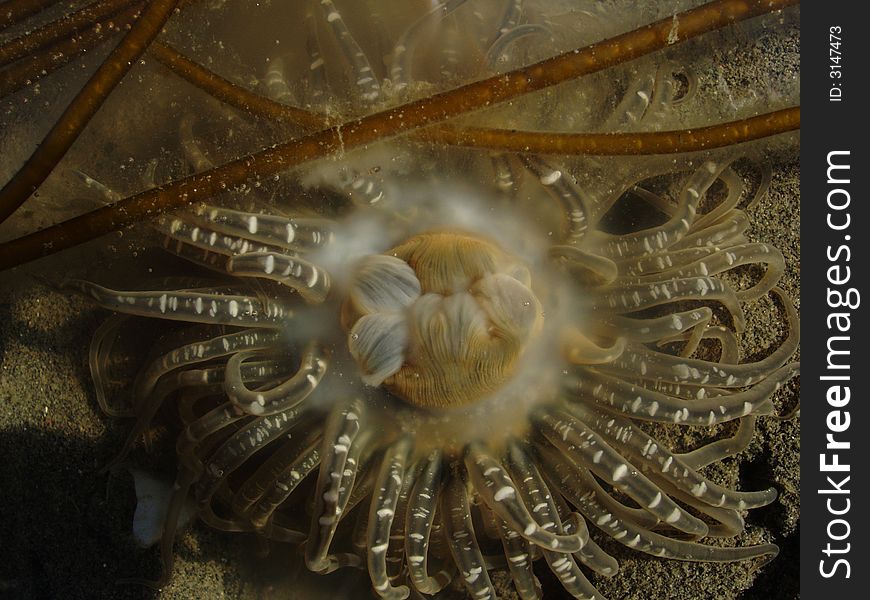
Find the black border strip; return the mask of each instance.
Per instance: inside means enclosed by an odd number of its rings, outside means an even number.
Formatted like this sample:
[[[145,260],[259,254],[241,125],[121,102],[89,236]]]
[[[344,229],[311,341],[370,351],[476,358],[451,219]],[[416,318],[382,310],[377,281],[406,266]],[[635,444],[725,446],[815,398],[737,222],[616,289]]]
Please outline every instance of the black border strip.
[[[865,89],[869,35],[860,2],[813,2],[802,3],[801,95],[802,117],[801,139],[802,299],[801,584],[803,599],[835,598],[842,600],[864,598],[870,588],[870,557],[867,553],[870,476],[869,427],[870,409],[862,391],[865,357],[869,356],[867,328],[870,293],[866,285],[870,244],[867,182],[870,178],[867,155],[870,109]]]

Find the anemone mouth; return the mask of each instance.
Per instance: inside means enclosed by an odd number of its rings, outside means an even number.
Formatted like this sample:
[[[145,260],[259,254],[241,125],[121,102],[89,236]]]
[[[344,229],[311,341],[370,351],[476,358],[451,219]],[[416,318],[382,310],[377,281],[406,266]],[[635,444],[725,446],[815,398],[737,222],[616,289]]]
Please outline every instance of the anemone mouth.
[[[361,370],[363,382],[371,386],[383,385],[412,405],[430,408],[444,408],[467,405],[495,392],[513,373],[529,342],[542,328],[542,306],[531,288],[531,278],[527,267],[490,242],[470,234],[443,231],[415,235],[381,255],[365,257],[356,268],[347,298],[342,307],[342,320],[348,330],[348,346]]]

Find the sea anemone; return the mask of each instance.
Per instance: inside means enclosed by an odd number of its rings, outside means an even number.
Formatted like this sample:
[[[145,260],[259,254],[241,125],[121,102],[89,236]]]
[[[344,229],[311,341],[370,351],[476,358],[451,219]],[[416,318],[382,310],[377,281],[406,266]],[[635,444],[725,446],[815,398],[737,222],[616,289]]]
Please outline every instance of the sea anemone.
[[[751,443],[757,417],[775,414],[772,395],[800,370],[790,359],[798,347],[798,316],[788,296],[776,287],[786,263],[777,248],[747,239],[746,186],[728,152],[626,162],[562,157],[560,150],[475,150],[435,145],[424,134],[347,150],[253,188],[247,186],[161,217],[153,224],[167,250],[190,265],[178,286],[168,279],[143,291],[119,290],[80,280],[66,283],[116,313],[96,332],[89,357],[99,403],[108,414],[135,416],[136,424],[115,465],[150,427],[159,410],[170,405],[180,421],[177,480],[160,536],[165,580],[171,575],[173,544],[180,514],[192,498],[198,518],[214,527],[301,547],[307,567],[320,574],[351,566],[367,570],[375,593],[386,599],[438,593],[456,579],[474,599],[496,598],[489,570],[506,568],[520,598],[542,596],[532,563],[542,557],[567,593],[576,598],[603,598],[585,573],[613,576],[619,564],[599,543],[601,534],[642,553],[685,561],[735,561],[776,556],[774,544],[734,547],[702,542],[702,538],[734,536],[744,528],[743,512],[772,503],[775,490],[733,491],[702,475],[701,468],[741,452]],[[323,0],[306,12],[298,46],[274,55],[259,85],[272,102],[302,106],[315,118],[364,114],[462,81],[527,65],[556,51],[586,43],[630,21],[629,13],[593,2],[587,11],[515,1],[497,9],[450,1],[428,12],[379,15],[374,38],[363,43],[333,1]],[[559,130],[654,131],[681,119],[681,103],[695,91],[692,72],[672,60],[642,61],[611,84],[578,85],[475,116],[475,126],[496,123]],[[219,106],[206,115],[183,114],[177,123],[182,163],[152,163],[139,174],[150,187],[163,178],[212,169],[247,133],[238,116]],[[763,358],[741,363],[738,336],[746,327],[745,304],[773,296],[788,323],[785,339]],[[709,427],[738,421],[734,434],[683,452],[670,448],[654,424]],[[130,402],[116,400],[133,344],[153,346],[131,384]],[[86,179],[88,186],[115,200],[130,178]],[[181,329],[144,326],[142,317],[186,323]]]

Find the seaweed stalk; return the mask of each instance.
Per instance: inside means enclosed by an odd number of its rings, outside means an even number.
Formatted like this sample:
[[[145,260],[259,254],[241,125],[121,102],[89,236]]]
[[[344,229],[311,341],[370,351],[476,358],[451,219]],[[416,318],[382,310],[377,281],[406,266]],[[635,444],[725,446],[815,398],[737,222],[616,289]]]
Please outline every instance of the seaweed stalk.
[[[104,18],[79,33],[59,40],[0,70],[0,98],[3,98],[48,75],[59,69],[80,55],[97,47],[122,31],[134,22],[144,3],[137,2],[124,11]]]
[[[81,9],[27,33],[21,36],[0,44],[0,66],[9,64],[16,60],[27,56],[58,41],[72,37],[78,32],[105,18],[116,14],[134,4],[139,4],[141,0],[100,0]]]
[[[792,107],[745,119],[697,128],[657,132],[605,133],[566,133],[547,131],[527,131],[442,125],[429,127],[409,134],[412,138],[427,142],[523,153],[571,155],[642,155],[680,153],[711,149],[742,143],[798,129],[800,125],[800,107]],[[169,45],[155,41],[148,51],[173,72],[217,99],[254,116],[305,127],[326,126],[327,118],[313,112],[279,103],[234,84],[188,58]]]
[[[800,125],[800,107],[791,107],[745,119],[692,129],[651,132],[611,133],[568,133],[443,126],[417,132],[415,138],[438,143],[521,153],[571,155],[644,155],[692,152],[728,146],[799,129]]]

